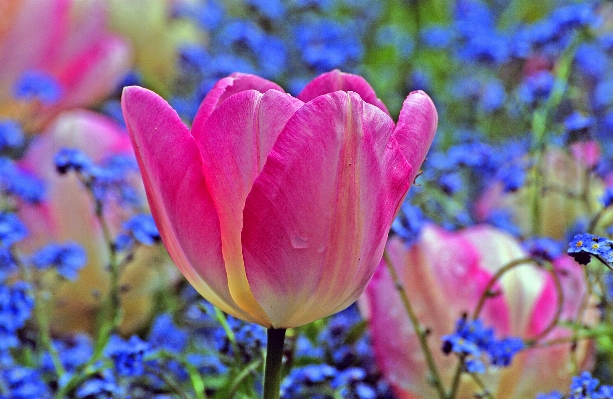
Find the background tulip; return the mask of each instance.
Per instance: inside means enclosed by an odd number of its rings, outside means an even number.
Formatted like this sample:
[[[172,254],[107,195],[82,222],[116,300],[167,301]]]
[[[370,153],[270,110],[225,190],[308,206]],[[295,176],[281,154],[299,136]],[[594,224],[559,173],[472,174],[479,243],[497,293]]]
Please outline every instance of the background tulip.
[[[422,326],[429,329],[428,341],[445,387],[449,389],[457,363],[457,357],[444,355],[441,350],[441,337],[452,333],[456,322],[465,313],[471,315],[491,278],[500,268],[512,261],[528,257],[519,243],[508,234],[484,225],[468,228],[458,232],[449,232],[433,225],[427,225],[422,231],[418,241],[409,248],[397,237],[391,238],[387,245],[387,251]],[[361,300],[361,309],[368,320],[376,357],[381,370],[400,398],[436,398],[436,392],[428,380],[429,372],[416,335],[386,267],[382,261]],[[555,316],[558,295],[553,278],[549,273],[533,266],[524,265],[511,270],[503,276],[495,288],[498,295],[487,300],[480,316],[485,326],[494,328],[497,339],[512,336],[527,339],[534,338],[545,329]],[[485,385],[495,398],[533,398],[537,393],[567,386],[574,372],[571,361],[575,359],[580,367],[591,361],[589,345],[583,341],[573,352],[569,343],[524,350],[514,358],[510,367],[497,369],[492,367],[482,376]],[[560,320],[574,319],[586,294],[586,287],[581,268],[568,255],[553,261],[561,282],[564,299]],[[472,380],[464,375],[457,397],[469,399],[479,390]],[[546,340],[572,336],[572,331],[562,327],[556,327],[546,335]],[[584,321],[588,323],[596,317],[593,308],[584,315]]]
[[[380,259],[393,217],[418,171],[435,133],[437,118],[433,102],[422,92],[414,92],[407,97],[396,126],[368,83],[359,76],[334,71],[314,78],[295,99],[275,84],[253,75],[234,74],[219,81],[203,101],[190,131],[166,102],[154,93],[138,87],[124,89],[122,108],[143,176],[150,206],[164,242],[171,256],[191,284],[208,300],[231,315],[272,328],[287,328],[305,324],[341,310],[355,301],[366,285]]]
[[[482,220],[486,220],[492,212],[502,209],[510,211],[515,222],[525,236],[536,235],[543,235],[559,239],[564,238],[568,229],[576,222],[586,222],[592,210],[598,208],[598,202],[603,191],[603,181],[587,172],[593,164],[595,156],[593,146],[573,146],[573,155],[561,149],[550,149],[543,156],[542,169],[539,173],[542,177],[546,188],[537,194],[539,223],[535,222],[533,208],[535,197],[535,182],[531,181],[517,191],[505,193],[502,184],[496,182],[486,189],[476,206],[476,214]]]
[[[178,66],[181,47],[189,44],[194,45],[201,45],[205,36],[201,30],[197,29],[195,22],[187,18],[176,18],[173,14],[178,9],[187,8],[191,0],[163,0],[141,1],[107,0],[107,4],[109,12],[109,24],[112,30],[129,40],[134,52],[134,64],[142,75],[145,84],[155,90],[166,94],[171,92],[171,88],[178,78]]]
[[[99,221],[94,212],[94,204],[91,195],[73,173],[62,175],[57,173],[54,162],[55,154],[62,148],[79,148],[95,162],[100,162],[109,157],[118,155],[134,157],[126,132],[110,119],[89,111],[77,110],[64,113],[54,121],[47,132],[35,138],[20,164],[26,170],[43,181],[46,187],[46,195],[41,203],[22,203],[19,208],[19,216],[24,222],[30,234],[19,246],[22,251],[30,253],[51,242],[75,242],[83,246],[87,254],[87,264],[80,272],[76,281],[62,281],[53,287],[53,312],[51,328],[56,332],[93,331],[97,314],[109,290],[109,251]],[[120,284],[125,288],[120,296],[124,315],[120,330],[125,333],[135,330],[148,320],[155,304],[154,297],[162,289],[173,283],[177,274],[172,263],[161,246],[148,247],[142,246],[136,249],[134,260],[128,264],[121,276]],[[123,205],[111,202],[105,203],[105,217],[109,222],[114,237],[121,228],[121,224],[130,213]],[[133,182],[144,198],[142,184],[135,171]]]
[[[22,120],[30,131],[35,131],[60,110],[75,107],[92,105],[109,95],[127,72],[131,61],[131,52],[126,41],[107,30],[105,0],[80,1],[74,0],[8,0],[3,4],[0,16],[0,69],[0,116]],[[49,104],[33,104],[26,99],[15,100],[15,88],[26,73],[35,71],[47,75],[58,84],[58,99]]]

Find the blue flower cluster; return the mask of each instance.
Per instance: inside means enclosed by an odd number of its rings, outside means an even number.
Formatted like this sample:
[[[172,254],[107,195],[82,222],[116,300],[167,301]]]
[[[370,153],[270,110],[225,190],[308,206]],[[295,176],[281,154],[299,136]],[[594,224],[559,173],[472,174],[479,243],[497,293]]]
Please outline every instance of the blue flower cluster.
[[[564,395],[558,391],[554,391],[547,394],[538,394],[535,399],[613,399],[613,386],[602,384],[601,385],[599,380],[591,375],[591,373],[587,371],[583,371],[580,375],[572,378],[572,381],[569,387],[569,395]]]
[[[580,264],[585,265],[590,262],[592,255],[610,268],[613,263],[613,241],[609,239],[587,233],[577,234],[569,244],[569,247],[567,253],[575,259]]]
[[[149,214],[136,214],[123,223],[124,232],[120,233],[115,240],[115,248],[120,251],[131,250],[135,244],[149,245],[153,245],[161,241],[161,238],[152,216]]]
[[[57,270],[58,274],[67,279],[72,281],[76,280],[79,270],[86,265],[87,256],[84,249],[79,245],[73,242],[62,244],[49,244],[38,250],[32,257],[32,264],[38,269],[45,269],[53,267]]]
[[[131,184],[130,179],[138,170],[136,162],[132,157],[116,155],[104,160],[96,165],[83,151],[72,148],[62,148],[56,153],[54,160],[56,169],[59,174],[65,174],[71,171],[77,173],[85,187],[89,190],[97,201],[103,202],[111,198],[116,200],[122,204],[126,204],[135,207],[141,206],[141,200],[133,184]]]
[[[30,70],[23,73],[13,89],[13,93],[15,98],[28,101],[37,100],[47,106],[53,105],[59,101],[63,95],[61,86],[54,77],[47,73],[37,70]]]
[[[390,399],[394,397],[388,384],[382,378],[373,358],[368,335],[363,332],[365,325],[358,312],[356,307],[352,306],[344,311],[330,317],[327,323],[315,337],[311,338],[301,335],[295,343],[294,356],[293,362],[304,366],[294,367],[282,384],[282,399],[297,398],[315,398],[330,399],[338,397],[354,399]]]
[[[442,337],[443,344],[442,351],[446,354],[454,353],[459,356],[464,360],[465,370],[470,373],[483,373],[487,370],[482,360],[483,355],[487,355],[492,366],[503,367],[510,366],[513,358],[518,352],[525,348],[523,341],[515,337],[509,337],[501,339],[495,339],[493,328],[486,328],[480,319],[470,320],[465,315],[456,323],[456,329],[454,333]]]

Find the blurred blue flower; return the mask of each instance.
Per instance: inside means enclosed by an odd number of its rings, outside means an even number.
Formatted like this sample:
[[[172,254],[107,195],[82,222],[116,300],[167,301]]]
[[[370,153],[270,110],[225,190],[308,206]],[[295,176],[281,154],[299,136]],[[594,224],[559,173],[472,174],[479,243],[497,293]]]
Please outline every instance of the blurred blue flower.
[[[16,333],[18,329],[22,328],[30,317],[34,306],[34,299],[31,293],[32,289],[30,285],[24,282],[17,282],[12,285],[0,285],[0,349],[4,349],[17,346],[19,343]]]
[[[35,100],[39,100],[43,104],[47,106],[53,105],[59,101],[63,95],[61,86],[55,78],[49,74],[42,71],[33,70],[29,70],[24,72],[16,83],[13,89],[13,94],[15,98],[28,101]]]
[[[575,60],[578,70],[582,72],[586,76],[594,80],[598,80],[602,78],[608,69],[608,56],[598,45],[584,43],[579,46],[575,55]]]
[[[130,249],[137,243],[145,245],[153,245],[160,242],[161,238],[152,216],[149,214],[138,214],[133,216],[122,224],[124,232],[120,233],[116,239],[115,244],[117,250],[122,251]]]
[[[0,382],[3,388],[0,397],[8,399],[48,399],[52,398],[49,388],[43,379],[40,372],[37,370],[25,367],[14,365],[13,367],[0,371]]]
[[[8,248],[17,242],[25,238],[29,234],[25,226],[19,219],[16,214],[4,211],[0,211],[0,243],[4,248]]]
[[[184,350],[187,345],[189,337],[187,331],[179,328],[175,325],[170,314],[165,313],[157,316],[153,323],[148,337],[148,341],[152,349],[160,349],[160,348],[175,352],[180,352]]]
[[[347,22],[343,23],[331,19],[319,18],[320,19],[310,18],[296,26],[294,30],[294,34],[296,38],[296,43],[301,53],[303,60],[316,69],[316,73],[322,73],[332,69],[342,67],[346,69],[353,63],[361,60],[364,50],[358,36],[354,32],[356,28],[353,23]]]
[[[430,48],[438,49],[442,49],[446,48],[451,45],[451,44],[454,39],[454,31],[449,27],[445,25],[433,25],[425,28],[420,31],[420,35],[421,39],[426,46]]]
[[[54,157],[54,161],[56,169],[59,174],[64,174],[74,170],[76,172],[87,172],[93,165],[93,163],[89,157],[81,150],[73,148],[63,148],[58,151]]]
[[[554,84],[554,76],[548,71],[540,71],[532,75],[528,76],[522,83],[519,88],[519,96],[522,101],[531,106],[534,106],[537,102],[546,100],[549,96]]]
[[[21,147],[25,142],[23,131],[20,125],[16,120],[10,119],[0,119],[0,151],[7,149],[13,149]]]
[[[523,242],[523,246],[528,252],[530,256],[550,262],[559,257],[562,253],[561,243],[549,237],[531,237]]]
[[[38,202],[42,200],[45,194],[45,187],[41,180],[35,177],[27,172],[22,170],[10,158],[0,157],[0,190],[7,195],[13,195],[27,202],[32,203]]]
[[[139,376],[143,374],[144,370],[144,357],[146,353],[150,348],[149,344],[141,340],[138,336],[134,335],[127,341],[125,341],[117,335],[113,335],[110,340],[105,349],[105,354],[113,360],[115,369],[119,375],[126,376]]]
[[[71,281],[75,281],[79,270],[85,266],[87,259],[87,255],[82,245],[72,242],[62,244],[52,243],[47,245],[40,249],[32,255],[32,262],[37,269],[46,269],[52,267],[56,268],[59,275]]]
[[[77,389],[75,394],[77,399],[114,399],[118,397],[126,397],[126,390],[115,378],[113,374],[108,370],[104,370],[98,376],[91,378],[85,382]]]

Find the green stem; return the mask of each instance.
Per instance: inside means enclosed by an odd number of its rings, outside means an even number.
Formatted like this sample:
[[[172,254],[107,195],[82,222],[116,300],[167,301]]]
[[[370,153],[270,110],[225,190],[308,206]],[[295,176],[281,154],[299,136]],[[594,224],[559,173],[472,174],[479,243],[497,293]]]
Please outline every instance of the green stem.
[[[400,296],[401,300],[417,336],[428,367],[431,374],[432,382],[440,397],[442,399],[446,397],[441,378],[435,363],[427,341],[427,330],[423,328],[406,294],[406,291],[399,277],[387,252],[384,251],[383,257],[388,271]]]
[[[278,399],[280,394],[280,386],[281,378],[282,362],[286,329],[278,329],[270,328],[268,331],[268,338],[264,380],[263,399]]]

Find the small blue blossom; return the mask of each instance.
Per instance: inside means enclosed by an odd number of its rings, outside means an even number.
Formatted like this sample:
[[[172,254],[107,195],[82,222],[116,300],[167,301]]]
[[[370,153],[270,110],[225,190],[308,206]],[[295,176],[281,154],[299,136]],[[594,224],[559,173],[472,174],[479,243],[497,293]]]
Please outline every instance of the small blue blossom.
[[[39,202],[44,198],[45,188],[41,180],[24,171],[15,164],[11,159],[4,157],[0,157],[0,190],[7,195],[13,195],[29,203],[34,203]]]
[[[90,168],[89,173],[84,175],[91,189],[92,193],[97,200],[104,202],[110,198],[114,198],[119,201],[121,205],[131,205],[137,207],[141,205],[141,198],[135,188],[130,182],[130,176],[138,170],[136,161],[132,156],[116,155],[105,160],[101,163]]]
[[[515,222],[512,214],[509,210],[505,209],[494,209],[487,215],[486,222],[491,225],[507,232],[515,236],[520,236],[522,232]]]
[[[495,366],[506,367],[510,365],[513,357],[520,351],[525,348],[525,345],[521,339],[514,337],[509,337],[499,340],[492,341],[488,347],[488,354],[490,358],[490,363]]]
[[[605,238],[593,235],[588,233],[577,234],[569,244],[569,247],[567,253],[575,259],[579,263],[584,265],[589,263],[591,255],[595,256],[607,263],[612,256],[613,252],[613,242]]]
[[[595,378],[588,371],[584,371],[578,376],[573,377],[569,388],[570,390],[570,394],[572,398],[586,398],[592,395],[595,391],[599,384],[599,380]]]
[[[603,195],[601,200],[605,208],[610,206],[613,205],[613,187],[607,187]]]
[[[113,374],[108,370],[104,370],[100,375],[88,380],[79,387],[76,391],[76,398],[81,399],[114,399],[118,397],[126,396],[125,388],[122,387],[116,380]]]
[[[87,335],[83,334],[78,334],[68,339],[54,340],[53,344],[60,358],[61,363],[67,372],[73,372],[80,366],[86,363],[89,358],[93,355],[93,347],[91,338]],[[42,368],[46,371],[53,372],[55,369],[50,353],[46,352],[42,359]]]
[[[0,397],[8,399],[30,399],[34,398],[41,399],[49,399],[53,397],[47,385],[44,381],[39,371],[29,368],[18,366],[14,366],[9,369],[0,371],[0,382],[4,388],[8,389],[8,392],[2,392]],[[9,396],[4,396],[5,393],[9,393]]]
[[[346,68],[354,62],[358,61],[362,58],[364,49],[358,38],[355,34],[355,26],[347,22],[343,23],[330,19],[311,19],[295,27],[295,32],[297,43],[305,62],[313,67],[320,73],[326,71],[343,66]]]
[[[326,398],[320,393],[323,387],[329,384],[338,374],[338,370],[331,366],[324,364],[318,364],[293,368],[287,377],[283,381],[281,385],[280,397],[283,399],[289,399]]]
[[[165,349],[171,351],[180,352],[184,350],[188,342],[188,333],[184,330],[177,327],[173,321],[171,315],[167,314],[162,314],[157,317],[153,323],[148,339],[150,345],[152,349]]]
[[[29,101],[32,100],[39,100],[45,105],[49,106],[58,102],[62,96],[62,89],[58,81],[52,76],[42,71],[30,70],[23,73],[13,88],[13,93],[15,98]]]
[[[580,112],[575,111],[564,120],[564,124],[567,132],[577,132],[584,131],[590,128],[594,123],[594,117],[587,116]]]
[[[453,173],[445,173],[440,176],[437,182],[439,186],[447,195],[451,196],[460,191],[464,184],[461,174],[457,172]]]
[[[558,391],[552,391],[551,393],[545,394],[542,393],[537,395],[535,399],[564,399],[564,396]]]
[[[131,217],[130,219],[123,223],[124,232],[119,235],[116,240],[116,248],[121,251],[132,247],[136,243],[150,246],[155,244],[161,240],[160,234],[151,215],[149,214],[138,214]]]
[[[469,373],[478,374],[482,374],[486,372],[486,368],[484,363],[480,360],[473,358],[468,358],[465,362],[465,371]]]
[[[485,367],[481,359],[483,355],[487,354],[491,365],[499,367],[505,367],[510,366],[513,356],[525,347],[521,339],[513,337],[509,337],[501,339],[495,339],[493,328],[486,328],[479,319],[470,320],[465,316],[458,320],[455,332],[442,337],[443,342],[442,351],[446,354],[455,353],[464,357],[467,362],[465,366],[469,372],[485,372]]]
[[[422,29],[420,33],[421,39],[426,46],[431,48],[438,49],[443,49],[448,47],[452,42],[454,38],[454,34],[453,30],[446,26],[442,25],[435,25]]]
[[[25,238],[29,234],[25,226],[19,219],[16,214],[2,211],[0,211],[0,243],[4,248],[8,248],[17,242]]]
[[[528,76],[520,86],[519,91],[519,96],[522,101],[529,105],[534,106],[537,102],[546,100],[549,96],[554,84],[554,76],[548,71],[541,71],[529,76]]]
[[[530,256],[550,262],[557,258],[562,254],[561,245],[559,242],[549,237],[533,237],[524,241],[523,245],[530,255]]]
[[[59,174],[64,174],[72,170],[76,172],[88,171],[93,165],[93,163],[89,157],[83,151],[72,148],[61,148],[56,154],[54,158],[56,169]]]
[[[402,205],[397,217],[394,220],[391,227],[392,231],[404,239],[408,246],[415,242],[418,238],[421,230],[425,224],[425,217],[419,207],[412,205],[409,201],[405,201]]]
[[[79,270],[86,265],[87,257],[86,253],[82,246],[73,242],[62,244],[51,243],[36,252],[32,257],[32,262],[37,269],[46,269],[53,266],[61,276],[71,281],[75,281]]]
[[[599,80],[607,72],[607,55],[599,45],[584,43],[578,47],[575,57],[575,61],[579,70],[588,77],[594,80]]]
[[[514,192],[518,190],[525,184],[526,178],[526,172],[524,167],[515,163],[502,167],[498,170],[497,177],[503,184],[503,191],[506,193],[510,192]]]
[[[7,149],[12,149],[21,147],[24,143],[24,136],[23,131],[20,125],[16,120],[10,119],[0,119],[0,151]]]
[[[0,349],[17,346],[18,342],[16,335],[17,330],[23,327],[31,315],[34,305],[34,299],[31,293],[31,286],[23,282],[16,282],[12,286],[6,285],[0,285]]]
[[[143,362],[145,354],[149,349],[150,345],[142,340],[136,335],[132,336],[129,341],[125,341],[121,338],[115,335],[113,335],[104,352],[114,361],[115,368],[119,375],[128,376],[138,376],[143,374],[144,370],[144,362]]]

